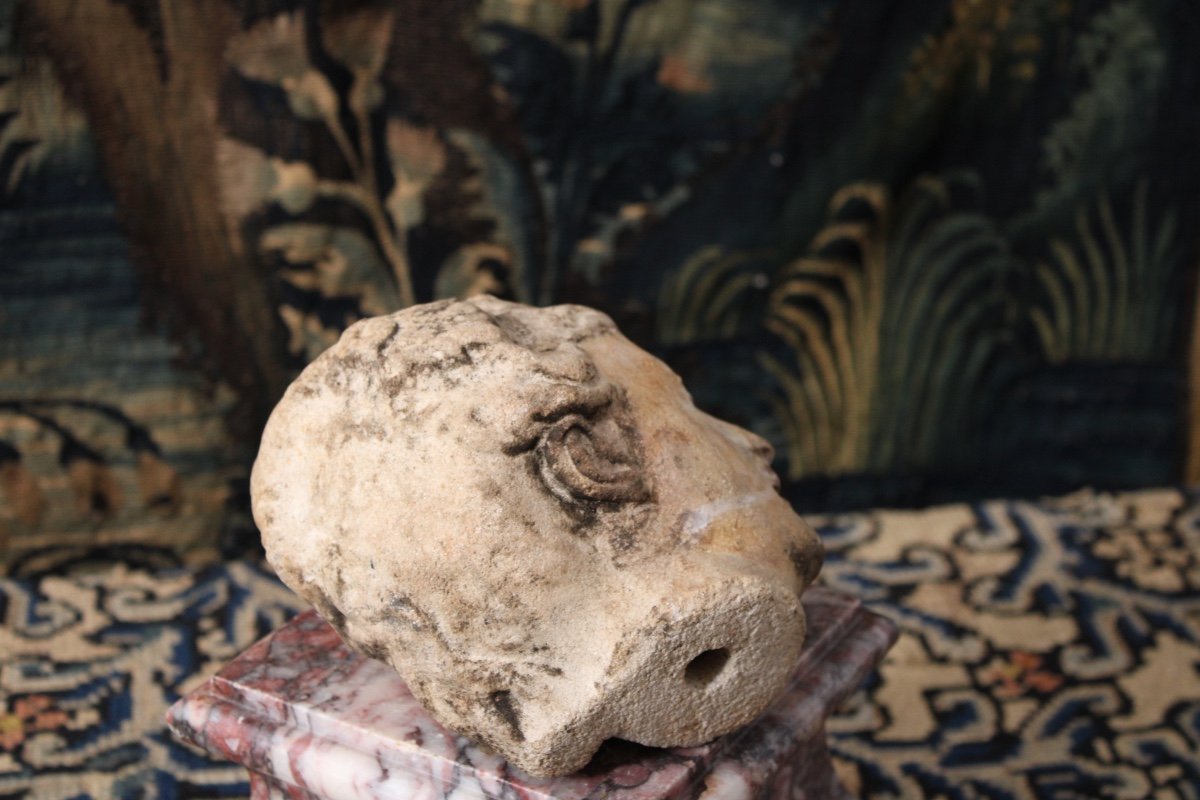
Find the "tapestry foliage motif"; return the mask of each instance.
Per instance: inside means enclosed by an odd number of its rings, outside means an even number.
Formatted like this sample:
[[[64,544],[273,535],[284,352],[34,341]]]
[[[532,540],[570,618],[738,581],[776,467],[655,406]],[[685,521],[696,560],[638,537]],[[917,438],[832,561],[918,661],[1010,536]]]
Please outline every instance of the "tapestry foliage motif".
[[[429,300],[485,292],[536,304],[575,302],[596,306],[681,373],[701,406],[769,438],[790,500],[812,509],[1169,483],[1180,476],[1186,328],[1191,323],[1196,241],[1200,72],[1192,57],[1200,15],[1190,4],[1153,0],[809,0],[398,0],[348,3],[179,0],[11,0],[0,5],[0,342],[0,520],[12,548],[68,539],[85,517],[119,534],[137,525],[129,497],[216,530],[244,501],[244,473],[263,420],[291,376],[357,319]],[[48,527],[39,508],[58,493],[79,512]],[[84,438],[68,417],[87,412],[113,429]]]

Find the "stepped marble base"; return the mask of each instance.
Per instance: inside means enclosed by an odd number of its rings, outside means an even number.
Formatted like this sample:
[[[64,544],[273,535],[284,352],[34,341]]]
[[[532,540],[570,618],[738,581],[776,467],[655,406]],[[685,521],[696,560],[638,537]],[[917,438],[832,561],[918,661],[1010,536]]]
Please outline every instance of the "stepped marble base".
[[[809,622],[808,640],[788,690],[761,716],[749,725],[703,746],[665,750],[612,740],[581,773],[554,779],[534,779],[508,765],[503,759],[442,727],[425,712],[393,669],[349,651],[332,628],[313,612],[306,612],[244,652],[209,681],[171,707],[167,721],[177,738],[249,768],[253,798],[444,800],[582,800],[589,797],[610,800],[750,800],[754,798],[809,800],[846,797],[833,771],[826,745],[824,723],[832,709],[862,682],[895,640],[896,628],[845,595],[818,588],[803,596]]]

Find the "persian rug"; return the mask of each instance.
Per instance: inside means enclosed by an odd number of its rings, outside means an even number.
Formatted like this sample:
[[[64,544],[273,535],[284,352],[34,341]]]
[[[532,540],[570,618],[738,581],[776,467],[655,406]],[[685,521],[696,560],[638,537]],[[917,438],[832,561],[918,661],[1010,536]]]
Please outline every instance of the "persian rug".
[[[1200,493],[1157,490],[1115,495],[1084,493],[1040,502],[1003,500],[914,511],[864,512],[813,519],[829,548],[823,583],[861,598],[899,624],[903,635],[875,676],[830,720],[831,744],[842,779],[858,796],[964,798],[1200,798]],[[199,571],[121,564],[71,570],[59,563],[40,573],[0,581],[0,797],[99,798],[245,797],[248,788],[241,768],[208,760],[171,741],[162,722],[166,707],[243,648],[302,608],[300,602],[257,562],[240,561]]]

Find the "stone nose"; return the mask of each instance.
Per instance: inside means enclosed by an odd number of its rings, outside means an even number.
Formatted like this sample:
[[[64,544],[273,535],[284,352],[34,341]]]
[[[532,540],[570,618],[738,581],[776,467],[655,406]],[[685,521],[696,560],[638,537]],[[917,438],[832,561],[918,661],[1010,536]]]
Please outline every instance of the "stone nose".
[[[616,736],[652,746],[690,746],[713,739],[754,719],[785,687],[800,654],[806,627],[804,613],[797,597],[786,585],[750,576],[738,576],[665,600],[618,647],[618,657],[625,657],[610,726]]]
[[[774,491],[765,491],[725,498],[699,507],[683,516],[681,530],[683,542],[706,556],[728,558],[758,572],[767,571],[790,583],[796,593],[800,593],[813,583],[823,563],[824,553],[820,539],[808,524],[793,512],[787,502]]]

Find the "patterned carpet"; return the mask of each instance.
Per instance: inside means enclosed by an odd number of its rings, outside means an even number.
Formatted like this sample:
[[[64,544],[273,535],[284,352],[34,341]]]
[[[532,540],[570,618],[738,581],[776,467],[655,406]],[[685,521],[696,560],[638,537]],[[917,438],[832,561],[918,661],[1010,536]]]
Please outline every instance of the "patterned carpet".
[[[872,683],[852,698],[830,726],[840,774],[855,793],[867,797],[1022,798],[1115,797],[1200,798],[1200,496],[1162,489],[1116,496],[1084,494],[1040,502],[1000,501],[911,512],[856,513],[816,520],[829,548],[825,584],[862,597],[901,626],[903,635]],[[240,768],[204,760],[168,739],[162,724],[163,712],[176,697],[300,607],[294,597],[256,564],[238,562],[196,573],[131,565],[96,567],[63,578],[62,567],[0,581],[0,797],[91,798],[241,797],[248,791]]]

